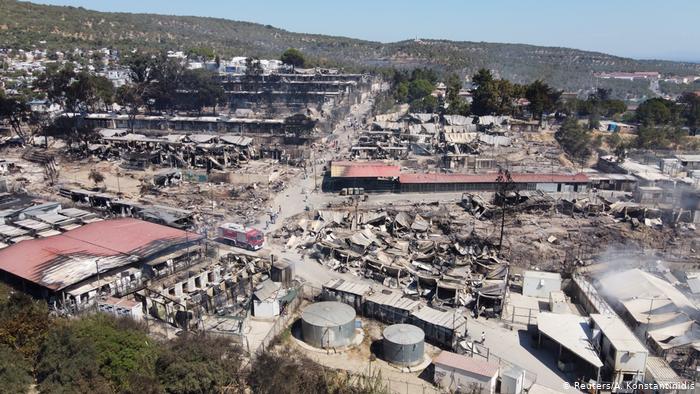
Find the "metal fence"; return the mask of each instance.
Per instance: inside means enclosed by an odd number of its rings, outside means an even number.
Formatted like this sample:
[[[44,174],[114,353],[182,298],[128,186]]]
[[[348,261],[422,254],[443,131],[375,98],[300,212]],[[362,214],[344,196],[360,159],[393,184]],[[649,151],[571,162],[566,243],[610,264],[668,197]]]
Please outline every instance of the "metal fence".
[[[578,273],[574,273],[572,277],[573,281],[580,291],[582,296],[586,299],[582,300],[578,300],[589,313],[595,312],[605,314],[615,314],[612,308],[600,294],[594,286],[584,277]]]
[[[541,310],[531,308],[523,307],[519,307],[507,304],[504,311],[504,315],[502,316],[502,320],[508,322],[512,325],[518,324],[523,325],[533,325],[537,324],[537,316]]]

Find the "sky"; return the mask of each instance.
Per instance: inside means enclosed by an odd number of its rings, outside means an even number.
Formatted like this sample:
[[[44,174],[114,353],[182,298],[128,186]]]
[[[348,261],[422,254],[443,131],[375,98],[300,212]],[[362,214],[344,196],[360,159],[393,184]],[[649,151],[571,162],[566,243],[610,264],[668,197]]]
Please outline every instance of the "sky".
[[[700,62],[700,0],[499,0],[405,0],[401,1],[359,0],[344,1],[324,0],[268,0],[40,0],[35,2],[47,4],[80,6],[101,11],[150,13],[217,17],[272,25],[289,31],[335,35],[385,42],[416,38],[422,38],[530,44],[576,48],[641,59],[662,59]]]

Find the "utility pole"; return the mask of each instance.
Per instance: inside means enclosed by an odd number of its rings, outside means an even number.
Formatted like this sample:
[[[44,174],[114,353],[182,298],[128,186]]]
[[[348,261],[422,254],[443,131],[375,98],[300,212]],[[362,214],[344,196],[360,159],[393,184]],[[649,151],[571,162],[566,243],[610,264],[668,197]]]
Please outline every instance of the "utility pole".
[[[647,323],[645,329],[644,335],[645,345],[646,345],[648,330],[649,332],[649,327],[651,319],[651,316],[653,308],[653,303],[655,299],[653,296],[652,298],[648,298],[650,301],[650,305],[648,314],[647,319]]]
[[[505,221],[505,214],[507,193],[514,187],[514,183],[510,173],[508,169],[504,169],[501,167],[499,167],[499,171],[496,180],[498,186],[496,192],[501,194],[501,224],[499,244],[499,256],[502,251],[502,245],[504,233]]]
[[[314,191],[316,192],[318,189],[317,178],[316,169],[315,150],[315,146],[312,146],[312,164],[314,180]]]

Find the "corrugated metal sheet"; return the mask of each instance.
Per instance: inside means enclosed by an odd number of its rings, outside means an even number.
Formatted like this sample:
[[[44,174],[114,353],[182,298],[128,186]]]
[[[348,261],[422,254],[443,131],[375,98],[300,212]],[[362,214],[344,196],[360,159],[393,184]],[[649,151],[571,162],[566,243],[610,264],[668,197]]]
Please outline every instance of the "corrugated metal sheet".
[[[386,294],[382,292],[378,292],[368,297],[367,296],[367,301],[380,305],[384,306],[388,306],[394,308],[411,312],[418,308],[420,306],[420,302],[404,297],[399,293],[393,293]]]
[[[201,239],[201,235],[135,219],[122,219],[94,222],[62,234],[42,239],[27,240],[0,251],[0,269],[27,280],[54,290],[59,290],[94,275],[98,267],[101,272],[132,263],[146,257],[151,256],[170,247]]]
[[[663,384],[681,383],[686,381],[680,377],[663,358],[659,357],[649,356],[646,362],[646,368],[656,383]]]
[[[325,288],[356,295],[363,296],[368,293],[371,289],[368,284],[350,282],[343,279],[333,279],[322,286]]]
[[[466,319],[462,315],[455,311],[450,312],[437,310],[426,306],[412,313],[413,317],[433,325],[447,328],[451,330],[460,327],[466,323]]]

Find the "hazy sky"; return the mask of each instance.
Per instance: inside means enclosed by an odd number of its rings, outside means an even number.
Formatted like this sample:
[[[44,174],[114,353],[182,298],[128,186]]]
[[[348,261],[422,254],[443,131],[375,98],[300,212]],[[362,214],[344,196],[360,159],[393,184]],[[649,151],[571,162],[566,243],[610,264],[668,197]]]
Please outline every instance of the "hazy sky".
[[[440,38],[454,40],[521,43],[578,48],[637,58],[658,58],[672,60],[700,61],[700,0],[472,0],[418,1],[414,0],[392,1],[370,0],[310,0],[272,1],[250,0],[239,1],[225,0],[41,0],[36,2],[48,4],[81,6],[102,11],[143,12],[164,14],[208,16],[268,24],[291,31],[345,36],[385,42],[414,38]]]

